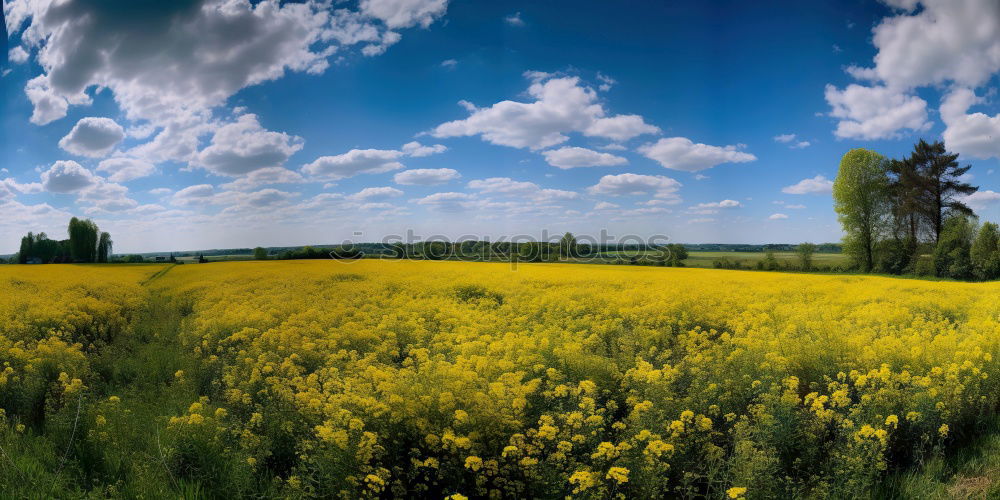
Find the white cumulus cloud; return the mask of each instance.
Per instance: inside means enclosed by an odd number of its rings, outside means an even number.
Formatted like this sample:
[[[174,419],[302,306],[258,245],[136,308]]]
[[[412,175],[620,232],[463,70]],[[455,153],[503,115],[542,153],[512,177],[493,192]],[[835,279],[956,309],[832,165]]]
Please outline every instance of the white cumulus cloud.
[[[241,116],[234,122],[225,125],[216,130],[209,146],[199,152],[193,163],[219,175],[232,176],[241,176],[259,169],[281,167],[290,156],[303,148],[304,142],[301,138],[283,133],[265,130],[260,124],[255,114],[246,114]]]
[[[385,200],[401,196],[403,195],[403,191],[390,187],[367,187],[347,198],[353,201],[363,201],[368,202]]]
[[[568,169],[578,167],[603,167],[624,165],[628,163],[627,159],[608,153],[603,153],[580,147],[563,147],[558,149],[545,151],[542,153],[548,163],[553,166],[563,169]]]
[[[57,161],[47,170],[41,173],[41,178],[42,184],[45,190],[54,193],[71,193],[78,192],[95,185],[100,182],[100,178],[76,162],[71,160],[65,161]]]
[[[156,3],[156,9],[143,4],[113,2],[9,0],[3,4],[10,36],[19,34],[25,45],[32,47],[43,73],[26,84],[25,92],[34,107],[31,122],[42,125],[64,117],[70,106],[90,105],[89,90],[107,89],[140,137],[156,134],[152,142],[136,148],[130,155],[154,161],[190,161],[197,151],[200,137],[213,131],[212,112],[241,89],[283,77],[288,72],[323,73],[328,67],[331,56],[359,46],[364,55],[377,55],[402,37],[396,30],[413,26],[426,27],[445,14],[448,0],[362,0],[356,9],[342,3],[319,0],[288,2],[277,0],[194,0]]]
[[[345,178],[364,173],[370,174],[387,172],[401,169],[405,166],[397,160],[403,155],[402,151],[369,149],[362,150],[355,149],[340,155],[319,157],[314,161],[304,166],[302,170],[308,175],[319,178],[334,180]]]
[[[579,197],[576,192],[563,190],[542,188],[537,184],[526,181],[517,181],[513,179],[504,177],[491,178],[469,181],[468,187],[484,193],[521,197],[537,201],[547,201],[573,199]]]
[[[380,19],[391,29],[412,27],[418,25],[426,29],[437,19],[445,14],[448,4],[448,0],[362,0],[360,4],[361,11],[370,16]]]
[[[835,134],[838,138],[849,138],[870,140],[879,139],[901,138],[900,130],[907,129],[917,132],[929,129],[931,124],[927,119],[926,101],[914,95],[910,95],[884,86],[869,87],[851,83],[841,91],[832,85],[826,85],[825,97],[831,108],[830,116],[839,119]]]
[[[821,175],[814,176],[816,177],[804,179],[793,185],[782,188],[782,193],[799,195],[808,194],[827,194],[832,192],[833,182]]]
[[[23,63],[27,61],[29,57],[29,53],[21,46],[16,46],[8,51],[8,57],[9,61],[14,63],[19,64]]]
[[[445,152],[448,148],[444,145],[438,144],[431,146],[426,146],[416,141],[412,141],[402,146],[402,150],[406,155],[414,157],[424,157]]]
[[[18,193],[29,194],[37,194],[46,190],[41,183],[18,183],[14,178],[7,178],[0,181],[0,184],[4,185],[8,188]]]
[[[663,138],[654,143],[643,145],[637,150],[643,155],[660,163],[663,167],[680,171],[695,172],[711,168],[717,165],[725,163],[741,163],[754,161],[758,158],[752,154],[741,151],[741,146],[730,145],[722,147],[693,142],[685,137],[672,137],[670,138]]]
[[[631,195],[651,195],[658,198],[667,198],[680,201],[676,194],[681,186],[680,182],[665,176],[654,176],[629,173],[614,175],[604,175],[597,184],[588,188],[588,193],[595,195],[626,196]]]
[[[990,190],[982,190],[969,195],[959,197],[959,200],[963,202],[970,207],[976,210],[982,210],[995,205],[1000,204],[1000,193]]]
[[[742,206],[741,202],[729,199],[725,199],[717,202],[700,203],[690,208],[693,209],[700,210],[709,209],[727,209],[738,208]]]
[[[470,117],[441,124],[432,131],[432,135],[438,138],[481,135],[482,139],[493,144],[521,148],[540,149],[554,146],[569,140],[568,133],[579,132],[586,136],[606,138],[621,141],[645,134],[658,133],[658,128],[648,124],[638,115],[618,115],[608,117],[602,104],[598,102],[597,93],[592,88],[581,85],[579,77],[567,77],[555,78],[548,74],[529,71],[526,75],[533,82],[528,90],[528,95],[533,98],[533,102],[502,101],[485,108],[479,108],[467,102],[461,102],[470,113]]]
[[[244,176],[239,177],[232,182],[219,186],[225,189],[240,191],[247,191],[265,185],[288,184],[300,183],[305,182],[305,178],[301,174],[282,167],[269,167],[256,170]]]
[[[886,18],[873,28],[873,43],[877,50],[872,68],[852,67],[847,70],[857,78],[882,81],[897,88],[909,88],[953,82],[969,86],[977,86],[986,82],[992,74],[1000,70],[1000,3],[995,0],[893,0],[887,2],[906,11]],[[917,11],[918,4],[924,8]]]
[[[438,169],[413,169],[400,172],[394,175],[394,183],[402,185],[437,185],[446,183],[460,178],[461,176],[458,171],[448,168],[442,168]]]
[[[877,50],[872,67],[850,66],[846,72],[871,86],[852,84],[841,90],[830,85],[826,86],[826,98],[832,109],[831,116],[840,119],[835,134],[839,137],[871,140],[899,138],[903,129],[920,132],[928,129],[926,102],[915,95],[914,89],[929,86],[943,87],[948,84],[973,89],[987,83],[1000,69],[1000,3],[995,0],[883,0],[898,10],[894,15],[883,18],[873,29],[872,42]],[[963,145],[961,138],[964,127],[958,124],[959,132],[952,131],[953,142]],[[974,152],[978,146],[970,145]]]
[[[79,120],[67,135],[59,141],[59,146],[63,149],[76,155],[97,158],[107,156],[125,137],[125,130],[112,119],[104,117],[87,117]]]
[[[452,192],[439,192],[414,200],[415,203],[426,206],[432,210],[443,212],[458,212],[471,208],[475,200],[474,196],[466,193]]]
[[[108,179],[112,182],[118,183],[125,182],[153,175],[156,171],[156,167],[151,163],[139,159],[124,157],[115,157],[101,161],[96,170],[103,173],[109,174]]]
[[[973,105],[983,102],[972,90],[965,88],[958,88],[947,94],[943,100],[940,110],[942,119],[947,126],[942,136],[949,150],[960,154],[983,159],[992,158],[1000,158],[1000,114],[992,116],[979,112],[967,113]]]
[[[215,193],[214,187],[208,184],[191,185],[173,194],[172,201],[173,205],[186,206],[212,203]]]

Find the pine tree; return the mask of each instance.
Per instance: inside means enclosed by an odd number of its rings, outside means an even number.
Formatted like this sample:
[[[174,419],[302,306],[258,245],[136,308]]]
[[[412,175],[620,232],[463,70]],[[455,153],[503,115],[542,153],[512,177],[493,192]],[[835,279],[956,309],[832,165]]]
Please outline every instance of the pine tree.
[[[927,221],[935,242],[939,241],[946,220],[952,216],[974,216],[973,210],[959,200],[958,196],[975,193],[979,189],[960,179],[972,166],[960,166],[957,160],[959,155],[946,152],[944,142],[928,143],[922,139],[914,146],[914,151],[908,161],[912,163],[916,174],[919,191],[917,195],[917,210]]]

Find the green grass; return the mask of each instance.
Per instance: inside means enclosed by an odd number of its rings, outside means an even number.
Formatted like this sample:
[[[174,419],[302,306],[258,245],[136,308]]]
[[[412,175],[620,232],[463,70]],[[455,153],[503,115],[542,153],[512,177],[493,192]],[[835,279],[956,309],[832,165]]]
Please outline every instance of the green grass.
[[[766,254],[762,252],[689,252],[689,257],[685,261],[685,265],[689,267],[713,267],[713,262],[725,258],[731,261],[740,261],[743,267],[752,267],[759,261],[763,260]],[[839,266],[848,263],[845,255],[837,253],[818,253],[813,255],[813,266]],[[780,262],[786,262],[797,265],[799,261],[798,255],[793,252],[774,252],[775,258]]]
[[[205,488],[203,478],[182,476],[171,459],[171,450],[176,448],[176,437],[166,432],[168,416],[184,414],[190,404],[212,391],[210,381],[218,374],[202,372],[201,364],[188,348],[180,344],[178,335],[186,309],[184,304],[156,290],[154,283],[163,273],[157,273],[144,283],[149,293],[146,305],[134,322],[132,330],[90,356],[93,375],[83,397],[61,408],[49,409],[43,422],[20,431],[14,426],[0,426],[0,498],[209,498],[218,496],[230,486],[221,484],[213,492]],[[184,372],[184,377],[177,377],[178,370]],[[119,398],[118,402],[110,401],[111,396]]]
[[[684,262],[686,267],[712,268],[715,260],[727,259],[733,262],[739,262],[743,268],[752,268],[767,255],[763,252],[725,252],[703,251],[690,251],[688,257]],[[815,253],[813,257],[813,266],[841,266],[847,264],[848,260],[844,254],[836,253]],[[647,255],[659,255],[657,251],[642,251],[626,252],[605,252],[600,254],[601,258],[611,260],[618,258],[628,259],[632,257],[641,257]],[[787,263],[798,266],[799,256],[794,252],[773,252],[779,263]]]
[[[254,256],[249,254],[235,254],[233,255],[225,255],[205,256],[205,259],[210,262],[241,261],[254,260]],[[177,257],[178,262],[193,263],[197,262],[198,258],[197,256],[187,256],[183,257]]]
[[[876,498],[953,499],[1000,499],[1000,419],[996,419],[990,426],[968,439],[968,443],[958,447],[950,454],[932,457],[920,467],[896,473],[885,480],[883,490],[877,493]]]

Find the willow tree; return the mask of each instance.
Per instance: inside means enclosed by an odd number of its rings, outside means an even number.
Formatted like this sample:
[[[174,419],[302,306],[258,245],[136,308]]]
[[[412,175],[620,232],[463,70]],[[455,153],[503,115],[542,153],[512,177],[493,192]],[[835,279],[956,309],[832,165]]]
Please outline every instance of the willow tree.
[[[79,262],[91,263],[96,261],[98,248],[99,230],[98,226],[91,220],[83,220],[73,217],[69,223],[68,229],[71,254],[73,260]]]
[[[833,188],[834,205],[840,222],[846,234],[844,240],[844,252],[849,255],[855,265],[863,272],[869,272],[874,268],[876,257],[876,247],[881,236],[887,228],[890,220],[891,210],[888,193],[888,173],[889,163],[885,157],[874,151],[859,148],[851,150],[843,156]]]
[[[113,241],[111,239],[110,234],[106,232],[102,232],[100,235],[97,246],[97,262],[103,263],[107,263],[112,252]]]
[[[18,255],[18,264],[26,264],[33,256],[35,238],[34,233],[30,232],[22,238]]]

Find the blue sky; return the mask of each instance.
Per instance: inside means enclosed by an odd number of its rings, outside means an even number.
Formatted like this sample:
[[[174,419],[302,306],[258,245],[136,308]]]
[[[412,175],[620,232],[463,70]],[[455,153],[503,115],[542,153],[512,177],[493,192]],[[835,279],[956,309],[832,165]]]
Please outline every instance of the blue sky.
[[[70,215],[91,217],[114,236],[117,252],[372,241],[394,234],[492,237],[548,233],[664,235],[677,242],[832,242],[841,238],[828,189],[842,154],[853,147],[869,147],[889,156],[903,156],[919,138],[942,140],[963,158],[981,192],[969,201],[985,219],[1000,220],[1000,112],[996,92],[1000,70],[1000,5],[994,0],[913,0],[821,2],[481,2],[457,0],[376,0],[294,3],[192,0],[161,4],[142,2],[64,2],[4,0],[8,42],[0,82],[0,211],[0,253],[13,252],[23,232],[43,230],[61,238]]]

